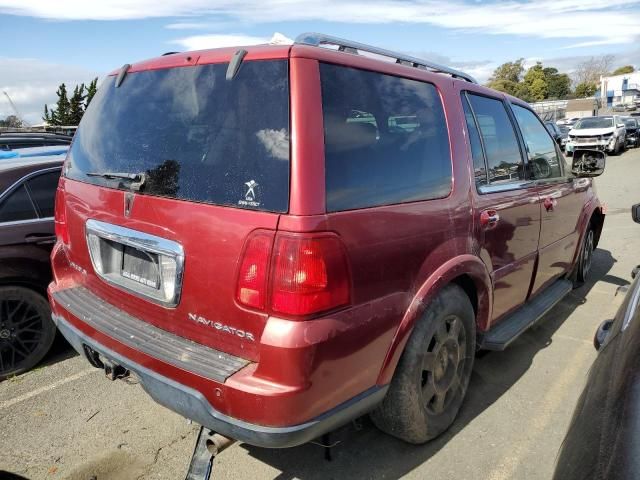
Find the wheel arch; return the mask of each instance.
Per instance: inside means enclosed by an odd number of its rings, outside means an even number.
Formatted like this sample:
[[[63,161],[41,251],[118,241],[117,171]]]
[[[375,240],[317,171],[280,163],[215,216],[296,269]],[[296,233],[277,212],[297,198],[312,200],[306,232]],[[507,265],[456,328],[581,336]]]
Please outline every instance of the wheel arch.
[[[485,330],[491,314],[493,297],[492,292],[490,275],[484,263],[476,256],[469,254],[465,254],[453,258],[443,264],[433,272],[416,292],[397,329],[388,350],[378,378],[378,385],[384,385],[390,382],[401,355],[417,321],[422,315],[435,295],[445,286],[451,284],[456,284],[466,293],[470,300],[476,316],[476,326],[479,331]]]

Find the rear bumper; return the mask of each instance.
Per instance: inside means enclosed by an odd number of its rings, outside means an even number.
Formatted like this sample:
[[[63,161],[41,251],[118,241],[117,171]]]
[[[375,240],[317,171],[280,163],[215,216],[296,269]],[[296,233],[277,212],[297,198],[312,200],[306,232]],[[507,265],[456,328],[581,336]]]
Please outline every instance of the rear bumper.
[[[85,356],[85,345],[113,362],[122,366],[136,375],[145,391],[158,403],[210,429],[228,437],[256,446],[271,448],[283,448],[296,446],[305,443],[341,426],[373,409],[383,399],[389,386],[373,387],[317,417],[302,424],[283,427],[271,427],[252,424],[226,415],[216,410],[200,392],[153,371],[117,353],[89,337],[60,315],[53,314],[53,320],[62,334],[81,355]]]

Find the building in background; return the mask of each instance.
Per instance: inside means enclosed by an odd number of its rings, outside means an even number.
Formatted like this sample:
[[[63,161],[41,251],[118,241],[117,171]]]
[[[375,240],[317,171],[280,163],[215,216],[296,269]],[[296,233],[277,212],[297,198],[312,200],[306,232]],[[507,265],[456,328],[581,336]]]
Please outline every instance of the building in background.
[[[600,79],[600,90],[596,93],[596,97],[600,99],[602,107],[612,107],[618,105],[631,105],[635,103],[640,103],[640,72],[636,72],[613,76],[602,76]]]

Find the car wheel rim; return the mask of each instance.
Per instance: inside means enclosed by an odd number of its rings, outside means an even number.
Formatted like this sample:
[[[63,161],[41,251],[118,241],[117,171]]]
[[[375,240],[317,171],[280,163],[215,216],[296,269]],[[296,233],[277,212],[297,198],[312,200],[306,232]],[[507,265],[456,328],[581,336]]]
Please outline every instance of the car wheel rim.
[[[589,230],[589,231],[585,240],[585,245],[583,255],[583,263],[582,268],[583,272],[583,276],[585,279],[591,268],[593,253],[593,230]]]
[[[427,412],[432,415],[439,415],[446,411],[453,400],[460,391],[463,384],[462,378],[465,374],[466,352],[466,332],[461,319],[456,316],[450,316],[440,321],[435,331],[427,343],[427,350],[423,358],[421,385],[423,399],[426,405]]]
[[[33,306],[23,300],[0,298],[0,374],[4,374],[15,370],[33,354],[40,344],[43,336],[41,315]]]

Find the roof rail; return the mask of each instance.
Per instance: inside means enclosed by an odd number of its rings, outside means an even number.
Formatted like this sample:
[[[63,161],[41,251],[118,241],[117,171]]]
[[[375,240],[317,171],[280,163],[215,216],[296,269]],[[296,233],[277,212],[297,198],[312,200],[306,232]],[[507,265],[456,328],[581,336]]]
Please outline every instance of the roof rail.
[[[353,41],[318,33],[302,33],[295,39],[294,44],[314,46],[331,45],[337,46],[339,51],[356,54],[360,51],[366,52],[395,59],[396,63],[423,69],[438,73],[448,74],[455,78],[461,79],[473,83],[478,83],[473,77],[461,71],[432,62],[403,54]]]

